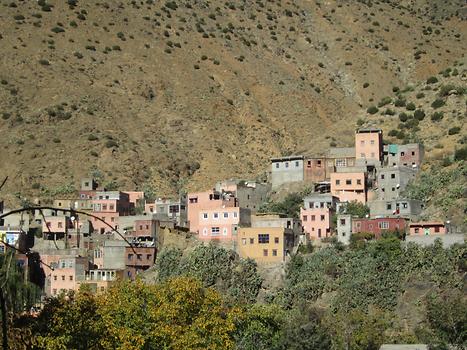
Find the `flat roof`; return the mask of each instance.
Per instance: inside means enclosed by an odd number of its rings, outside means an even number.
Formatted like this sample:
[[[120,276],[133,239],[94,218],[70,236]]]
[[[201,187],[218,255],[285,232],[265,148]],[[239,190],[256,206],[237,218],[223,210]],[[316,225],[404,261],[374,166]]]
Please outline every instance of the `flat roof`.
[[[327,153],[327,156],[332,157],[345,157],[350,158],[354,157],[355,159],[355,147],[338,147],[340,148],[333,147],[335,148],[330,148]]]
[[[444,226],[444,223],[439,221],[440,222],[422,222],[410,223],[409,227],[410,226]]]
[[[382,129],[374,127],[368,127],[364,128],[361,128],[356,130],[356,133],[371,133],[376,132],[381,133],[382,131]]]
[[[304,158],[304,156],[302,155],[291,155],[293,156],[278,157],[269,159],[272,161],[270,162],[294,161],[292,160],[303,160]]]

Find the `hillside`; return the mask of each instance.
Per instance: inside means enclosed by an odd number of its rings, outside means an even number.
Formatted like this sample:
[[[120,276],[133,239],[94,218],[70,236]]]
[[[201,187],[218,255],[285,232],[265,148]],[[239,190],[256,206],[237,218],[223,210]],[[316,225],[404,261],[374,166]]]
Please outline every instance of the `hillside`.
[[[416,84],[464,59],[466,26],[462,18],[464,1],[304,1],[247,1],[229,2],[207,1],[38,1],[0,0],[0,25],[0,114],[0,174],[11,177],[4,189],[12,195],[17,192],[33,196],[74,188],[79,177],[92,171],[102,176],[107,184],[114,182],[126,188],[152,188],[159,194],[170,194],[180,189],[203,189],[219,179],[233,177],[254,177],[266,170],[269,157],[298,152],[318,151],[332,144],[345,145],[351,142],[357,120],[371,104],[392,93],[393,87]]]

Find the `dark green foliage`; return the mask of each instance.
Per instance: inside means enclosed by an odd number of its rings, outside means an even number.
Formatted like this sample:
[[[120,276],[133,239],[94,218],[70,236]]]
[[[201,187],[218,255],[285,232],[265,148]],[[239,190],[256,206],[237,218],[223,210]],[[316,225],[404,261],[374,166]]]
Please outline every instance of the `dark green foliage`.
[[[425,117],[425,113],[422,109],[418,109],[416,110],[415,110],[414,114],[414,118],[420,121],[424,119]]]
[[[431,117],[431,120],[435,122],[438,121],[442,120],[444,116],[444,113],[442,112],[434,112]]]
[[[22,15],[15,15],[14,18],[15,20],[20,21],[24,20],[26,18]]]
[[[298,218],[301,205],[302,205],[304,197],[311,193],[312,189],[310,188],[298,193],[290,193],[285,197],[283,201],[279,202],[268,202],[263,204],[258,210],[259,213],[280,213],[285,214],[290,217]]]
[[[406,103],[406,100],[401,98],[399,98],[394,101],[394,105],[397,107],[404,107]]]
[[[360,203],[355,200],[350,202],[349,202],[344,205],[341,206],[341,213],[352,215],[352,216],[362,218],[369,214],[369,207],[364,204]]]
[[[448,130],[448,135],[454,135],[459,133],[460,131],[460,127],[453,127]]]
[[[380,110],[375,106],[370,106],[369,108],[368,106],[367,113],[372,114],[372,115],[377,113]]]
[[[422,92],[418,93],[417,93],[416,97],[417,99],[421,99],[425,97],[425,94]]]
[[[88,140],[90,141],[94,141],[98,140],[98,137],[97,136],[93,134],[89,134],[88,136]]]
[[[434,76],[430,77],[427,80],[427,84],[433,84],[438,82],[438,79]]]
[[[363,88],[365,88],[369,87],[369,83],[365,82],[363,85]]]
[[[52,28],[51,31],[55,33],[59,33],[66,32],[64,31],[66,30],[61,27],[57,27],[59,26]]]
[[[378,107],[382,107],[392,102],[392,101],[391,97],[386,97],[382,98],[378,104]]]
[[[435,109],[439,108],[445,105],[445,101],[442,99],[436,99],[436,100],[432,102],[431,107]]]
[[[406,109],[410,111],[414,111],[416,108],[415,104],[412,102],[410,102],[406,104]]]
[[[399,133],[399,131],[394,129],[393,129],[389,131],[388,136],[395,137],[397,137]]]
[[[109,148],[118,147],[118,143],[114,140],[107,140],[105,144],[106,147]]]
[[[46,66],[50,65],[49,61],[45,59],[40,59],[39,62],[39,64]]]
[[[462,161],[467,160],[467,146],[462,146],[464,147],[455,150],[454,156],[454,160],[457,161]]]
[[[405,112],[401,112],[399,115],[399,118],[401,122],[406,122],[408,120],[408,116]]]

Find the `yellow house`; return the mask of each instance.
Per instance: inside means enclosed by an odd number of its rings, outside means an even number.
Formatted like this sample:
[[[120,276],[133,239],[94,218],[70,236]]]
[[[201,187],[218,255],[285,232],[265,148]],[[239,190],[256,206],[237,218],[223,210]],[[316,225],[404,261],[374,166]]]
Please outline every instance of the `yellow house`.
[[[288,253],[291,253],[294,245],[294,239],[293,230],[281,227],[249,227],[247,228],[239,228],[237,238],[238,239],[237,244],[239,256],[243,258],[249,258],[253,259],[258,263],[272,263],[284,261]]]

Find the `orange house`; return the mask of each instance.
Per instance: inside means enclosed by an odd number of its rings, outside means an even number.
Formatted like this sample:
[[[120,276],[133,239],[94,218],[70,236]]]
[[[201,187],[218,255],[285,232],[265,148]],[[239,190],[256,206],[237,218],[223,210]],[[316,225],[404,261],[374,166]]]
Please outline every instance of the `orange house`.
[[[332,195],[338,198],[340,202],[349,202],[355,200],[366,205],[367,199],[366,174],[365,172],[337,172],[331,174],[331,191]]]

